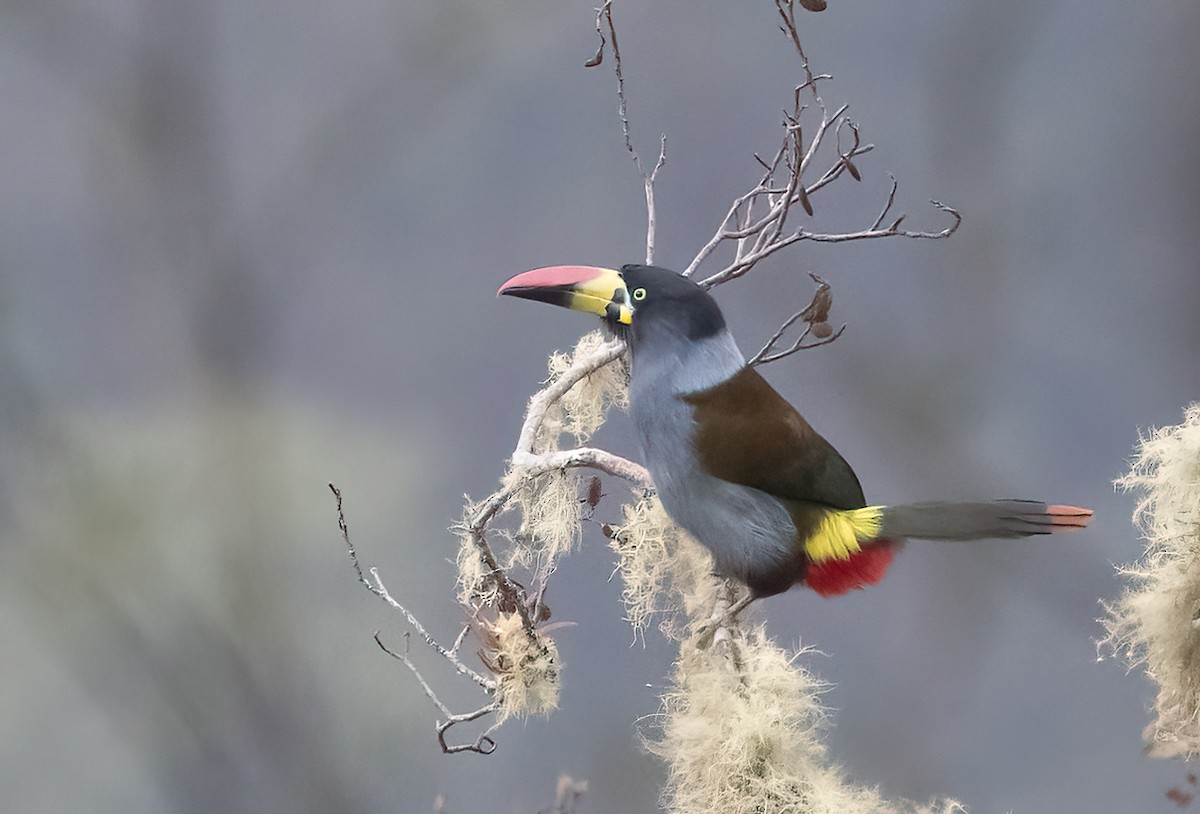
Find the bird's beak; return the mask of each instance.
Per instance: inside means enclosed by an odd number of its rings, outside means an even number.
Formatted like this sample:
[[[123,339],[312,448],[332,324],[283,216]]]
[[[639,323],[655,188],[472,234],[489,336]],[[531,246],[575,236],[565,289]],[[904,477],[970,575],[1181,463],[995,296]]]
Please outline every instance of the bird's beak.
[[[519,274],[503,284],[496,293],[540,301],[598,315],[620,324],[631,325],[632,313],[627,289],[619,272],[611,269],[586,266],[555,266],[536,269]]]

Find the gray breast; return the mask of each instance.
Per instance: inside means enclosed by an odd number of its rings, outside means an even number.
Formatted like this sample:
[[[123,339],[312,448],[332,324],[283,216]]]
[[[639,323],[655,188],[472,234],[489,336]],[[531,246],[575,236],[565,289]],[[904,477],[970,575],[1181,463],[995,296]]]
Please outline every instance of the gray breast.
[[[758,490],[717,479],[700,470],[693,444],[693,408],[679,397],[719,384],[744,367],[744,359],[727,331],[699,341],[668,340],[635,346],[630,389],[630,413],[638,433],[644,459],[666,511],[674,520],[713,553],[717,573],[751,582],[751,575],[771,570],[790,560],[795,530],[786,508],[778,500]]]

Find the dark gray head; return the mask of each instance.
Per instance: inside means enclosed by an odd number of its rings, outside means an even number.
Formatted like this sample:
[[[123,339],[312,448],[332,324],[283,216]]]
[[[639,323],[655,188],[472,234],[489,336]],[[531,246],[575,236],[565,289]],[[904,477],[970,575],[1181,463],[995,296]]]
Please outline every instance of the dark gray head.
[[[613,320],[607,320],[614,329],[624,329],[632,347],[654,337],[696,341],[714,336],[725,329],[725,321],[715,300],[700,286],[690,279],[662,267],[628,264],[619,269],[624,281],[633,315],[629,325],[624,326]]]
[[[714,299],[698,284],[663,267],[629,264],[619,270],[590,266],[559,266],[538,268],[515,276],[500,286],[499,294],[536,300],[600,316],[604,324],[627,340],[634,359],[633,391],[639,390],[639,380],[646,388],[664,388],[671,393],[687,393],[717,384],[740,370],[745,361],[726,328],[724,319]]]
[[[615,331],[627,337],[633,345],[657,337],[676,341],[697,341],[718,335],[725,330],[725,321],[715,301],[703,288],[691,280],[663,267],[628,264],[618,270],[587,266],[561,266],[540,268],[517,275],[502,285],[498,293],[546,302],[599,315]]]

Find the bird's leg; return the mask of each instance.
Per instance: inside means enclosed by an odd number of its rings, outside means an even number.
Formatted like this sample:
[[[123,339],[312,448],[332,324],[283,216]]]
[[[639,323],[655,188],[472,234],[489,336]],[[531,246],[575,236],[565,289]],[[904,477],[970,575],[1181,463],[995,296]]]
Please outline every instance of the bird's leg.
[[[729,626],[736,618],[753,600],[753,595],[747,591],[736,598],[741,588],[737,583],[726,579],[720,586],[710,617],[700,624],[695,633],[696,645],[699,650],[708,649],[716,640],[727,640],[729,636]]]
[[[732,621],[755,599],[751,593],[747,592],[729,607],[725,614],[726,621]]]

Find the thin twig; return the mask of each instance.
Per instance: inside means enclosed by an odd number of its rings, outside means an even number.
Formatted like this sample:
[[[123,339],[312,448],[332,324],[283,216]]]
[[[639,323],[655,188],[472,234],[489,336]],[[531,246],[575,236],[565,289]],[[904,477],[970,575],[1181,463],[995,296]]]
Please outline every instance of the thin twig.
[[[942,239],[956,231],[961,220],[956,210],[934,201],[935,207],[951,215],[954,223],[939,231],[902,229],[903,216],[885,225],[896,196],[895,179],[880,216],[866,229],[843,232],[817,230],[809,227],[787,228],[794,204],[800,204],[808,215],[812,216],[814,195],[847,173],[858,181],[862,175],[854,159],[873,150],[873,145],[863,142],[859,126],[846,116],[847,105],[828,110],[818,84],[831,76],[813,73],[799,36],[794,0],[775,0],[781,28],[799,59],[804,80],[793,89],[791,108],[784,113],[782,142],[770,161],[755,153],[754,158],[764,172],[756,184],[733,200],[717,228],[684,270],[684,276],[693,276],[725,242],[733,243],[733,257],[724,267],[700,280],[707,289],[741,277],[769,256],[800,241],[841,242],[889,237],[907,237],[917,239]],[[813,166],[832,132],[835,157],[813,181],[806,180],[815,171]],[[766,209],[755,208],[761,201]]]
[[[611,47],[615,77],[617,81],[618,111],[625,146],[631,157],[644,183],[647,217],[646,252],[646,265],[653,265],[656,236],[656,216],[654,187],[659,170],[666,164],[666,134],[660,135],[660,149],[655,163],[650,172],[646,172],[632,141],[624,79],[622,59],[612,14],[612,0],[605,0],[601,7],[596,9],[596,30],[601,42],[595,57],[586,64],[593,66],[600,64],[606,43],[604,28],[608,31],[607,42]]]
[[[961,225],[962,217],[958,211],[934,199],[930,203],[936,208],[948,214],[953,218],[953,222],[945,228],[937,231],[911,230],[899,228],[905,216],[901,215],[890,226],[883,228],[874,227],[855,232],[835,233],[821,233],[799,230],[797,239],[810,240],[817,242],[841,242],[888,237],[900,237],[916,239],[944,239],[953,234]]]
[[[748,366],[755,366],[779,360],[800,351],[822,346],[834,342],[844,331],[847,325],[843,325],[836,332],[832,332],[828,325],[828,316],[832,303],[830,285],[812,272],[808,274],[817,285],[817,289],[814,293],[808,305],[785,320],[759,351],[747,362]],[[798,338],[786,350],[776,352],[776,347],[789,328],[801,319],[808,324]],[[818,340],[806,344],[806,339],[816,331]],[[814,330],[819,326],[824,329],[821,333]]]
[[[496,743],[489,735],[497,726],[494,724],[478,736],[472,743],[450,745],[445,738],[450,728],[458,724],[474,721],[490,713],[498,712],[500,704],[494,701],[472,712],[456,714],[451,711],[431,687],[409,656],[409,636],[405,633],[405,649],[401,652],[394,651],[385,645],[378,631],[373,635],[376,643],[384,652],[402,662],[414,676],[429,699],[445,717],[444,721],[439,721],[436,726],[436,733],[443,752],[448,754],[468,751],[483,754],[490,754],[496,749]]]
[[[612,0],[606,0],[596,11],[596,26],[603,48],[604,36],[601,26],[606,24],[609,34],[609,42],[613,53],[614,71],[617,82],[618,114],[621,123],[625,146],[641,175],[645,177],[645,173],[638,154],[632,143],[629,120],[627,113],[627,100],[625,92],[622,65],[622,60],[612,16]]]
[[[847,325],[845,323],[827,337],[805,344],[804,340],[810,335],[811,325],[786,350],[771,354],[763,354],[762,350],[747,364],[754,366],[765,364],[779,360],[803,350],[813,349],[836,341],[846,330]]]
[[[656,234],[655,184],[658,172],[666,164],[666,134],[661,134],[660,139],[660,149],[658,157],[649,175],[643,175],[647,213],[646,264],[653,266]]]
[[[335,497],[339,527],[357,577],[361,584],[401,614],[428,646],[448,661],[458,673],[468,677],[487,691],[494,691],[497,686],[496,682],[487,678],[464,664],[457,656],[457,650],[461,642],[462,634],[456,640],[455,645],[449,650],[442,646],[412,613],[392,596],[381,579],[376,568],[369,568],[371,579],[367,578],[360,563],[357,552],[351,541],[348,527],[343,508],[343,497],[341,491],[331,482],[329,486]]]
[[[449,652],[453,654],[457,654],[471,629],[470,625],[464,625],[455,639],[451,647],[449,648]]]
[[[760,363],[782,337],[785,332],[797,321],[804,315],[807,308],[795,313],[783,322],[773,335],[769,338],[765,345],[753,356],[747,362],[747,366],[754,366]],[[811,331],[811,325],[805,328],[801,336],[801,340],[809,335]]]
[[[783,21],[783,28],[801,59],[803,69],[807,78],[808,83],[812,83],[814,79],[807,56],[804,51],[798,32],[795,20],[795,8],[791,0],[775,0],[776,8]]]
[[[871,229],[878,229],[887,216],[894,204],[896,194],[898,187],[898,182],[894,175],[889,173],[891,184],[890,190],[883,207],[876,219],[872,222]]]

